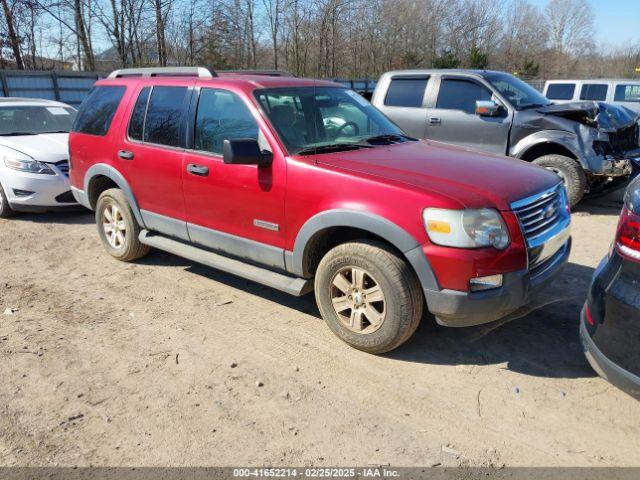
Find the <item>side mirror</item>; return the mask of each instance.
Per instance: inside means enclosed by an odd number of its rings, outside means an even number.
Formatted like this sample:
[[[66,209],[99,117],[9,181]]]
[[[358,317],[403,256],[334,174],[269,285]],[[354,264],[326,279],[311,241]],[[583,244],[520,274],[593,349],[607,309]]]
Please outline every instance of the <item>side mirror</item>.
[[[476,101],[475,114],[481,116],[487,116],[492,117],[500,115],[501,106],[493,100],[489,100],[487,101]]]
[[[250,165],[256,165],[261,167],[265,167],[271,165],[273,157],[271,152],[261,150],[258,141],[252,138],[238,138],[236,139],[225,139],[223,143],[223,159],[225,164]]]

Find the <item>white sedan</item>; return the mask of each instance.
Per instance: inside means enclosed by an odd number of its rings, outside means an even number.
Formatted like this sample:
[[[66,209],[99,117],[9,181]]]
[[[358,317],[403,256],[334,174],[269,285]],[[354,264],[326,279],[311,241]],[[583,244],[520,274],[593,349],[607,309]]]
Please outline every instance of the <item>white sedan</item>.
[[[68,207],[77,205],[70,190],[68,175],[69,166],[68,135],[77,111],[67,104],[48,100],[19,98],[0,98],[0,217],[6,218],[16,211],[38,212]]]

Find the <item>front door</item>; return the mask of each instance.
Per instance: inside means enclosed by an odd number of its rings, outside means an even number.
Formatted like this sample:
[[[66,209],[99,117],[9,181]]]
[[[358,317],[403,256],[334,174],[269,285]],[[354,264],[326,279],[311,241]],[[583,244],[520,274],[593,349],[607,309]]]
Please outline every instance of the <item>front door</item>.
[[[270,266],[284,269],[284,198],[286,178],[285,160],[278,148],[271,148],[258,121],[255,108],[250,108],[238,94],[226,89],[201,88],[193,121],[191,146],[184,155],[182,171],[184,195],[187,214],[189,236],[192,242],[232,255]],[[253,138],[258,140],[263,150],[273,151],[273,163],[267,167],[259,167],[255,165],[230,165],[223,162],[222,152],[224,139]]]
[[[506,109],[502,109],[502,113],[498,116],[490,117],[480,116],[475,113],[476,101],[492,100],[492,92],[485,86],[475,80],[461,77],[446,76],[441,78],[437,98],[434,105],[427,110],[427,139],[464,146],[474,150],[485,151],[505,155],[507,151],[508,140],[511,123],[511,115]]]

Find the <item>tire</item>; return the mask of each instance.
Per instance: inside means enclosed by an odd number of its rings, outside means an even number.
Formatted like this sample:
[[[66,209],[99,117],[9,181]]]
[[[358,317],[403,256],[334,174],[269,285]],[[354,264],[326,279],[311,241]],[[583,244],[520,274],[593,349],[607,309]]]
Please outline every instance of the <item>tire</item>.
[[[391,351],[401,345],[411,337],[419,325],[423,313],[424,299],[419,281],[407,262],[382,243],[368,240],[359,240],[339,245],[328,252],[319,263],[315,278],[315,293],[318,306],[323,318],[331,330],[344,342],[357,349],[374,354],[379,354]],[[380,294],[374,291],[378,286],[385,301],[375,301],[367,300],[366,296],[379,298]],[[358,272],[354,281],[354,269]],[[372,321],[366,314],[376,318]],[[334,309],[334,300],[339,307]]]
[[[0,218],[8,218],[12,216],[15,212],[11,208],[2,186],[0,184]]]
[[[141,230],[139,225],[123,192],[119,189],[110,189],[103,192],[98,198],[95,215],[99,236],[105,248],[109,254],[120,261],[129,262],[143,257],[148,254],[150,247],[141,243],[138,238]],[[111,223],[108,218],[116,218]]]
[[[548,169],[559,175],[562,179],[567,189],[570,206],[573,207],[581,200],[585,193],[587,185],[587,179],[584,171],[577,161],[569,157],[561,155],[552,154],[542,156],[534,160],[533,163],[540,166]]]

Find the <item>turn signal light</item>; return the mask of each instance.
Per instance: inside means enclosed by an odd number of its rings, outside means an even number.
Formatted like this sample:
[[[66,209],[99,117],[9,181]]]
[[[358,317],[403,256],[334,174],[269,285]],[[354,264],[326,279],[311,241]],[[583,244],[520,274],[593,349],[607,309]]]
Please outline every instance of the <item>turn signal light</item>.
[[[616,250],[620,255],[633,261],[640,262],[640,216],[632,212],[625,206],[622,211],[616,233],[615,246]]]

